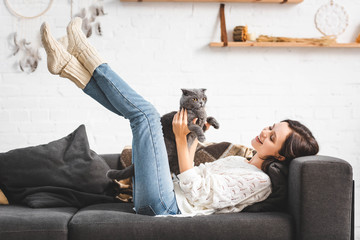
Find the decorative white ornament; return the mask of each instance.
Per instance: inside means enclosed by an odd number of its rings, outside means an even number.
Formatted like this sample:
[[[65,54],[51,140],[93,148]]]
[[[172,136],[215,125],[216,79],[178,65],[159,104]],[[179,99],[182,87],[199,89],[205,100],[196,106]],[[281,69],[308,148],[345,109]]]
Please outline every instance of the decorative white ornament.
[[[315,16],[315,23],[316,27],[323,35],[328,36],[338,36],[343,33],[346,29],[348,25],[349,20],[349,16],[343,7],[337,4],[332,0],[331,0],[329,4],[326,4],[320,7],[317,12]]]
[[[41,16],[45,14],[51,7],[54,1],[55,0],[50,0],[48,4],[48,5],[45,10],[44,10],[38,14],[33,16],[25,16],[16,12],[13,8],[8,1],[9,0],[5,0],[5,4],[9,11],[15,16],[19,18],[28,19],[33,19]]]

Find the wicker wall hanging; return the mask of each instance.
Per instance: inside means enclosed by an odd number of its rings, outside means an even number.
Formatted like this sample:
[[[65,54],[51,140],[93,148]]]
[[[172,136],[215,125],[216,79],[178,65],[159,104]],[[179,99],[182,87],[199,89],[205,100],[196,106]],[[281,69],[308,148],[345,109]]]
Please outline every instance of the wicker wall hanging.
[[[54,0],[50,0],[48,4],[48,5],[45,10],[44,10],[38,14],[33,16],[25,16],[21,14],[16,12],[11,5],[8,0],[5,0],[5,4],[7,8],[10,12],[11,13],[15,16],[19,18],[28,19],[33,19],[39,17],[43,15],[52,7]]]
[[[27,16],[16,11],[10,3],[9,0],[5,0],[5,4],[9,12],[17,18],[17,22],[16,31],[8,36],[10,41],[9,43],[13,49],[12,56],[16,56],[18,58],[16,64],[21,71],[29,73],[33,72],[38,68],[38,64],[41,59],[39,52],[40,43],[36,43],[32,44],[32,42],[28,40],[29,36],[21,38],[19,35],[31,35],[27,33],[34,30],[28,28],[27,23],[29,22],[34,23],[32,22],[40,23],[41,19],[38,19],[42,16],[53,6],[54,0],[50,0],[44,9],[39,13],[32,16]],[[22,25],[19,31],[19,25]],[[20,34],[18,33],[20,30]],[[36,6],[36,4],[33,5]]]
[[[344,7],[341,6],[337,4],[332,0],[330,0],[330,2],[329,3],[324,5],[319,8],[315,16],[315,23],[316,27],[323,35],[328,36],[332,36],[336,37],[343,33],[346,29],[348,27],[349,17],[348,13],[345,11]]]
[[[73,0],[71,0],[71,15],[70,13],[71,18],[74,17],[78,17],[82,18],[82,30],[86,36],[88,38],[92,36],[92,35],[94,31],[97,35],[102,36],[103,34],[102,28],[100,23],[97,19],[97,17],[107,15],[104,10],[103,4],[103,0],[97,0],[96,3],[86,8],[83,8],[78,12],[73,15]],[[68,44],[67,37],[66,35],[58,39],[58,40],[66,49]]]
[[[74,17],[81,17],[83,21],[82,28],[83,31],[88,38],[92,35],[94,28],[95,33],[100,36],[102,35],[102,30],[101,25],[99,21],[96,21],[97,17],[107,15],[105,14],[103,5],[99,2],[98,4],[91,5],[88,9],[84,8],[78,13],[74,15],[76,16]]]

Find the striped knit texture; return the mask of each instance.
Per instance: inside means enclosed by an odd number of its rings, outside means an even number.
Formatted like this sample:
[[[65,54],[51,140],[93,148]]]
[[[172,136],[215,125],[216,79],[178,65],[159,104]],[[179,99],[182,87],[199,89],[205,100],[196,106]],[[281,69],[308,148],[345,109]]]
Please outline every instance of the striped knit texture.
[[[96,68],[104,62],[99,55],[95,48],[88,42],[86,37],[81,29],[82,22],[81,18],[76,17],[71,21],[67,27],[68,41],[68,46],[67,51],[74,56],[78,58],[78,59],[85,67],[88,71],[92,74]]]
[[[92,74],[96,68],[104,62],[99,56],[94,48],[88,48],[80,53],[78,56],[78,60],[83,64],[88,71],[89,72]]]
[[[84,89],[88,82],[90,81],[91,77],[90,73],[87,70],[76,58],[72,56],[71,60],[69,62],[61,72],[60,77],[67,78],[69,79],[76,84],[79,88]]]

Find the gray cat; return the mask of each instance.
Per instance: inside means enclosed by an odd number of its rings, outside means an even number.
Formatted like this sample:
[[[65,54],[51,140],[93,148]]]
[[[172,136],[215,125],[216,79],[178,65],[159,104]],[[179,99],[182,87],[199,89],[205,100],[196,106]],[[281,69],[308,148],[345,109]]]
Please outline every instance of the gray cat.
[[[219,129],[219,124],[214,117],[207,117],[205,107],[207,100],[205,93],[206,89],[201,89],[181,89],[183,94],[180,100],[180,111],[182,108],[187,109],[188,119],[188,127],[191,132],[187,136],[188,147],[190,147],[196,138],[201,142],[205,142],[205,137],[204,133],[206,130],[205,122],[207,122],[215,128]],[[175,137],[173,131],[172,124],[173,118],[177,111],[174,111],[169,113],[162,116],[161,121],[165,144],[167,149],[170,171],[176,175],[180,173],[176,146]],[[119,180],[128,178],[134,176],[134,166],[133,164],[122,170],[111,170],[107,172],[107,178]],[[193,121],[196,117],[198,119],[194,125]]]

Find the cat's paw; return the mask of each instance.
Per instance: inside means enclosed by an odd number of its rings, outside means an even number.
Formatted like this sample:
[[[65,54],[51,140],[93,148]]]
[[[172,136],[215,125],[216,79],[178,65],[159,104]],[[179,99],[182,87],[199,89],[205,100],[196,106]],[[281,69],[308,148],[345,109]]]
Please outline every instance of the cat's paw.
[[[208,117],[207,120],[208,123],[216,129],[219,129],[219,124],[215,118],[213,117]]]
[[[197,137],[199,142],[204,142],[206,139],[204,135],[201,135]]]

